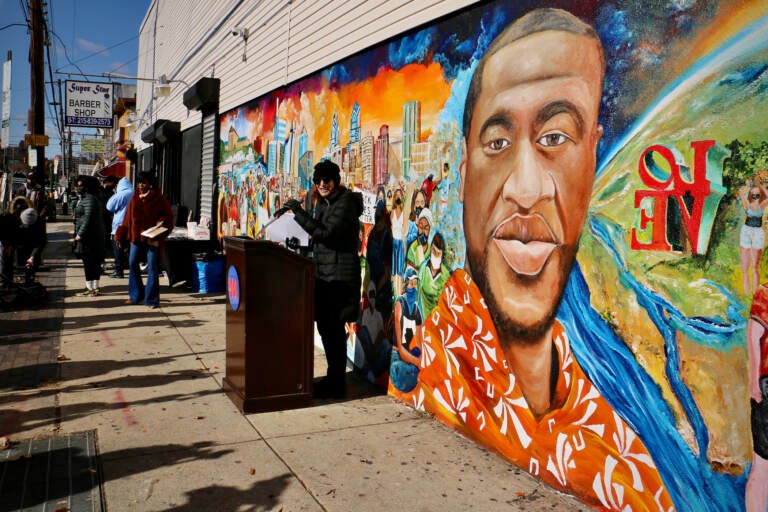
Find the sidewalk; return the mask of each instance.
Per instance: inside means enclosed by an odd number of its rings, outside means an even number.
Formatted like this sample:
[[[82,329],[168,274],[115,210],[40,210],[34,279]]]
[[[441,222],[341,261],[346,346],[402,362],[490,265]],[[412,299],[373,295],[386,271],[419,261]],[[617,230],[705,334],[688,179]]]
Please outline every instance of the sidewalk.
[[[279,412],[242,415],[220,389],[225,371],[225,294],[200,295],[180,288],[162,287],[160,309],[124,305],[128,279],[102,278],[100,297],[76,297],[74,293],[84,288],[83,265],[68,254],[68,222],[49,223],[50,239],[46,261],[52,270],[39,276],[52,294],[52,306],[63,304],[63,311],[52,307],[41,312],[0,312],[0,375],[9,378],[0,382],[0,432],[16,444],[31,439],[94,431],[102,473],[104,508],[110,511],[400,511],[514,511],[589,510],[586,506],[548,487],[433,420],[377,392],[371,385],[349,373],[350,398],[340,401],[317,401],[309,408]],[[315,378],[324,373],[324,356],[315,350]],[[79,510],[74,500],[59,510]],[[24,382],[11,380],[13,366]],[[50,329],[59,314],[60,332]],[[15,330],[13,342],[6,333],[12,324]],[[12,492],[0,486],[0,497]],[[40,384],[46,375],[59,377]],[[39,506],[46,498],[31,499]],[[50,360],[58,349],[58,362]]]

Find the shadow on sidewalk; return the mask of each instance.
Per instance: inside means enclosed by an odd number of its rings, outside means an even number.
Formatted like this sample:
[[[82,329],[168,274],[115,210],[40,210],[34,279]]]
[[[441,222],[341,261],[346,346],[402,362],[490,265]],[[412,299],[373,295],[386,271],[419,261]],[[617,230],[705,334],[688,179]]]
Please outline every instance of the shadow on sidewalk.
[[[87,378],[132,368],[140,368],[168,364],[179,358],[187,358],[193,355],[189,353],[176,356],[160,356],[148,358],[119,361],[113,360],[71,361],[62,361],[54,364],[62,370],[61,375],[65,374],[66,378],[60,376],[55,389],[41,389],[40,393],[50,392],[50,394],[72,392],[84,389],[93,389],[99,387],[143,387],[163,385],[174,381],[208,377],[208,372],[197,370],[180,370],[154,375],[118,377],[106,380],[71,386],[61,385],[62,381]],[[39,370],[42,365],[29,365],[29,366],[10,369],[0,371],[0,383],[6,373],[25,372],[35,370]],[[5,396],[0,396],[0,404],[7,401]],[[211,352],[201,352],[196,355],[210,353]]]
[[[202,510],[215,510],[219,512],[236,512],[242,510],[275,510],[281,501],[280,496],[288,486],[293,476],[287,473],[272,478],[255,482],[249,488],[244,490],[236,487],[214,485],[186,492],[188,503],[166,509],[161,512],[198,512]]]
[[[49,406],[23,411],[15,409],[6,409],[0,410],[0,425],[6,434],[16,434],[28,430],[55,426],[62,422],[69,422],[107,411],[114,410],[121,410],[127,407],[133,408],[138,406],[167,403],[178,403],[203,398],[207,396],[221,394],[221,389],[212,389],[185,394],[173,394],[139,400],[131,400],[129,404],[118,400],[107,402],[103,401],[75,404],[61,408],[59,415],[55,417],[51,416],[51,411]]]

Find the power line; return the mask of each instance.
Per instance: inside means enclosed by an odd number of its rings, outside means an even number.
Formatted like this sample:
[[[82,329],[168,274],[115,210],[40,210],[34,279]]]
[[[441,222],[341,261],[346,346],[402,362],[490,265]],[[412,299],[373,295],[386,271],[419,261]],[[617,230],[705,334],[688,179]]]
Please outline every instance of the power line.
[[[28,27],[28,25],[27,24],[19,23],[11,23],[0,27],[0,31],[4,30],[11,27],[17,26]]]
[[[26,5],[23,0],[19,0],[22,12],[24,14],[25,20],[27,21],[27,25],[29,22],[29,13],[27,12]]]
[[[138,35],[137,35],[123,41],[115,44],[111,46],[92,53],[76,60],[72,63],[78,63],[108,51],[122,45],[132,41],[138,39]]]
[[[55,31],[51,30],[50,33],[54,35],[58,39],[61,44],[64,51],[65,56],[70,65],[74,66],[79,71],[80,75],[85,76],[85,75],[81,68],[74,62],[73,62],[69,56],[69,53],[66,45],[61,38]]]
[[[57,131],[60,137],[63,135],[63,128],[60,121],[61,109],[62,105],[60,96],[57,102],[56,95],[56,90],[51,63],[51,59],[50,44],[45,46],[46,50],[47,64],[48,71],[51,88],[51,93],[53,100],[52,105],[49,101],[49,111],[51,106],[53,108],[54,112],[53,112],[56,122]],[[46,36],[46,40],[50,41],[48,21],[43,17],[42,23]]]

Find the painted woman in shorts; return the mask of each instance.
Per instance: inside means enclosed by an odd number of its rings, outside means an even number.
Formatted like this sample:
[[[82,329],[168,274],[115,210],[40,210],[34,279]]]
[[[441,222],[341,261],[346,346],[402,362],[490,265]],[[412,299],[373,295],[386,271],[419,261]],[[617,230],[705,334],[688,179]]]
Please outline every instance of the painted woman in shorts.
[[[740,195],[741,203],[746,213],[745,220],[740,232],[740,254],[744,291],[747,296],[751,297],[760,282],[758,268],[760,259],[765,243],[765,233],[763,227],[763,220],[764,210],[768,204],[768,192],[762,184],[758,182],[756,184],[744,189]]]

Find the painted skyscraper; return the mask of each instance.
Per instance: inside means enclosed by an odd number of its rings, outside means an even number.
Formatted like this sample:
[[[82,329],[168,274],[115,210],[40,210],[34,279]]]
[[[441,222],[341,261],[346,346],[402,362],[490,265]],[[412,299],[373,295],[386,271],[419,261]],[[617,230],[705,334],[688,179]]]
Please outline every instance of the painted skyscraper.
[[[360,139],[360,109],[359,104],[355,101],[352,111],[350,121],[350,143],[357,143]]]
[[[298,148],[298,158],[300,159],[307,152],[308,148],[308,136],[305,128],[303,128],[299,137]]]
[[[329,146],[330,153],[333,153],[335,148],[339,145],[340,136],[339,127],[338,112],[334,111],[333,117],[332,119]]]
[[[411,145],[420,142],[420,131],[421,103],[417,100],[404,104],[403,109],[402,134],[402,157],[403,175],[407,180],[410,176]]]
[[[385,124],[380,127],[379,135],[375,142],[374,149],[374,178],[375,184],[384,184],[388,182],[389,178],[388,155],[389,153],[389,136],[388,125]]]

